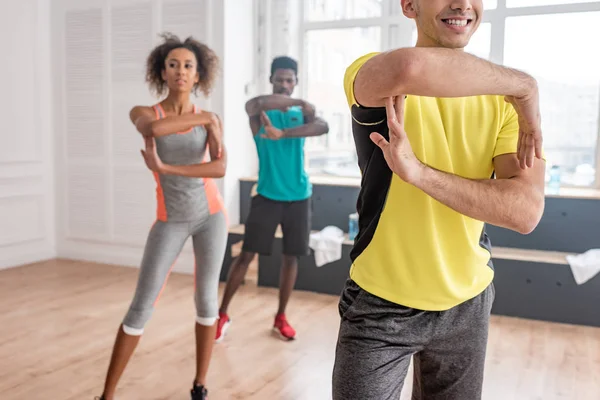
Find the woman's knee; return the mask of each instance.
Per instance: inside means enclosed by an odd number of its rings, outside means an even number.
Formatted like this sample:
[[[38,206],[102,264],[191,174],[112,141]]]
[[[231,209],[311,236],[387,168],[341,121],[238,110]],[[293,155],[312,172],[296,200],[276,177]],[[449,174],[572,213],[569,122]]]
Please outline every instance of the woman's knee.
[[[122,323],[122,327],[124,332],[128,335],[133,336],[140,336],[143,334],[145,326],[150,319],[153,311],[153,307],[148,309],[129,309]]]
[[[202,326],[209,327],[213,326],[217,320],[219,318],[215,317],[203,317],[197,316],[196,319],[196,323]]]

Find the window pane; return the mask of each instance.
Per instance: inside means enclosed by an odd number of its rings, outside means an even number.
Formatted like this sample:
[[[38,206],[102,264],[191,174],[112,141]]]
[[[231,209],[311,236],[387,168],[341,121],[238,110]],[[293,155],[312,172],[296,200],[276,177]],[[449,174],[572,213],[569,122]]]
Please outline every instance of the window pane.
[[[305,47],[307,75],[307,83],[306,100],[315,105],[319,116],[323,117],[329,124],[330,130],[328,135],[307,139],[306,146],[310,174],[323,173],[347,176],[359,176],[351,127],[351,118],[343,86],[343,79],[346,68],[359,57],[370,52],[379,51],[381,44],[379,27],[315,30],[307,31],[305,38]]]
[[[491,9],[496,9],[497,7],[497,0],[483,0],[484,10]]]
[[[506,22],[505,55],[505,64],[528,72],[538,80],[542,118],[542,129],[544,136],[544,146],[549,166],[555,164],[561,167],[563,183],[573,185],[589,185],[593,183],[597,138],[600,89],[600,57],[591,56],[589,45],[585,45],[581,38],[589,38],[600,37],[600,12],[557,15],[544,15],[508,18]],[[568,26],[569,30],[557,29],[558,26]]]
[[[363,18],[380,17],[382,14],[382,0],[310,0],[305,2],[305,13],[307,21],[339,20]]]
[[[398,15],[402,14],[402,11],[401,4],[400,0],[390,0],[392,1],[390,6],[391,8],[391,14],[394,15]],[[497,7],[497,0],[483,0],[484,10],[496,9]]]
[[[490,55],[491,39],[491,23],[481,23],[477,31],[473,35],[469,43],[465,49],[468,52],[482,58],[489,59]]]
[[[506,3],[507,7],[517,8],[520,7],[540,6],[555,5],[567,4],[582,3],[589,3],[598,2],[598,0],[507,0]]]
[[[482,23],[479,27],[477,31],[473,35],[469,43],[465,49],[468,52],[482,58],[489,59],[490,54],[491,40],[491,23]],[[413,28],[412,41],[413,45],[415,45],[417,41],[417,37],[418,33],[416,28]]]

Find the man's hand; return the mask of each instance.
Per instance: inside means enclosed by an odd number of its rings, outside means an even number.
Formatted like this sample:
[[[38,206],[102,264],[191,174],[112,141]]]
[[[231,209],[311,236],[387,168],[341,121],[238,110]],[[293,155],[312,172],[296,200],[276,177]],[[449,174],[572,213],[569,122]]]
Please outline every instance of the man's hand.
[[[265,134],[262,134],[261,137],[266,138],[273,140],[277,140],[281,139],[284,135],[283,131],[273,126],[270,120],[264,110],[261,114],[261,121],[265,128]]]
[[[214,112],[211,118],[211,123],[206,126],[207,132],[207,138],[208,144],[210,149],[216,149],[217,156],[218,160],[222,155],[222,147],[223,135],[221,122],[218,116]]]
[[[513,105],[518,115],[519,131],[519,136],[517,150],[517,155],[521,168],[524,169],[533,167],[534,157],[542,159],[542,143],[543,141],[541,127],[541,116],[539,108],[539,93],[537,87],[528,94],[522,97],[506,96],[505,101]]]
[[[418,160],[413,151],[404,128],[404,113],[405,95],[400,95],[394,99],[390,98],[386,98],[386,105],[387,121],[389,129],[389,142],[380,134],[375,132],[370,135],[371,140],[383,151],[385,159],[390,169],[402,179],[408,183],[413,184],[419,180],[424,165]]]
[[[154,137],[144,137],[145,145],[145,150],[140,150],[147,167],[152,171],[161,174],[164,168],[164,165],[159,157],[157,153],[155,141]]]
[[[316,115],[316,109],[314,105],[305,101],[303,101],[302,109],[304,118],[305,118],[305,123],[311,123],[315,121]]]

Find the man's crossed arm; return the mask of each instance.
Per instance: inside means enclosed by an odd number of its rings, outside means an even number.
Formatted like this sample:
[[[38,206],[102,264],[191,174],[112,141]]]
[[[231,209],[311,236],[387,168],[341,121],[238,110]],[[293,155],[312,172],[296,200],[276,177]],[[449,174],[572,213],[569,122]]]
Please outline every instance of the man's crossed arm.
[[[532,168],[521,169],[515,153],[496,156],[493,162],[497,179],[469,179],[435,169],[420,162],[415,155],[404,130],[404,95],[394,98],[387,98],[386,107],[389,131],[389,142],[379,133],[371,133],[371,140],[383,151],[386,161],[393,172],[406,182],[420,189],[436,200],[456,211],[469,217],[524,234],[530,233],[540,221],[544,207],[544,184],[545,162],[536,162]]]
[[[397,49],[376,55],[364,63],[358,72],[352,86],[355,99],[363,107],[383,107],[387,98],[394,98],[400,95],[409,95],[435,97],[460,97],[484,95],[505,95],[505,100],[513,105],[519,117],[519,138],[517,152],[517,157],[522,168],[532,167],[535,159],[542,159],[542,136],[540,124],[539,99],[537,83],[532,77],[520,71],[500,66],[459,50],[443,48],[423,48],[415,47]]]
[[[297,99],[282,95],[274,94],[272,95],[259,96],[250,100],[246,104],[246,111],[250,119],[250,124],[253,135],[257,135],[263,125],[266,131],[262,136],[275,140],[285,137],[306,137],[319,136],[329,132],[329,128],[327,122],[321,118],[316,116],[315,106],[303,100]],[[302,107],[305,120],[304,124],[297,127],[283,130],[274,127],[265,112],[266,110],[278,109],[284,111],[293,106],[298,106]]]

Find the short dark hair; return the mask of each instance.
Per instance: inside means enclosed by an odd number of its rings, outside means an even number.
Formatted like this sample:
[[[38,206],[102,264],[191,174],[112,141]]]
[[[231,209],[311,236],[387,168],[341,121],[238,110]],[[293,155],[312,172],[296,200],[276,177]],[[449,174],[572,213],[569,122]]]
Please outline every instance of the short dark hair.
[[[148,57],[146,69],[146,81],[150,86],[151,89],[159,95],[163,95],[166,89],[166,83],[162,78],[162,72],[165,68],[165,60],[170,52],[178,48],[184,48],[189,50],[194,53],[197,60],[197,72],[199,75],[199,82],[194,85],[193,90],[196,94],[200,89],[206,97],[210,94],[219,69],[219,59],[215,52],[206,45],[190,37],[182,41],[177,36],[167,32],[160,35],[164,41],[161,44],[154,48]]]
[[[298,71],[298,66],[297,61],[287,56],[280,56],[273,59],[271,66],[271,75],[272,77],[277,69],[292,69],[297,77]]]

